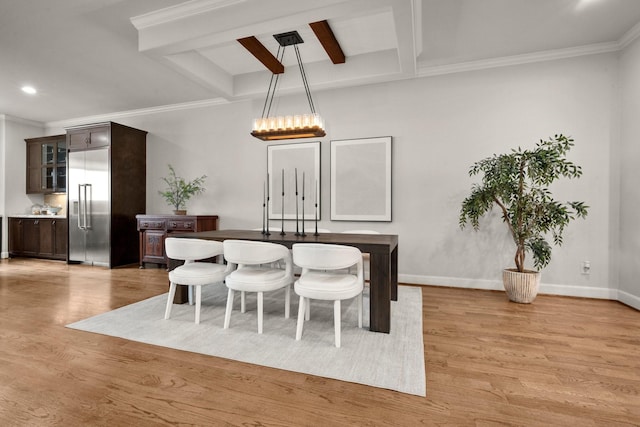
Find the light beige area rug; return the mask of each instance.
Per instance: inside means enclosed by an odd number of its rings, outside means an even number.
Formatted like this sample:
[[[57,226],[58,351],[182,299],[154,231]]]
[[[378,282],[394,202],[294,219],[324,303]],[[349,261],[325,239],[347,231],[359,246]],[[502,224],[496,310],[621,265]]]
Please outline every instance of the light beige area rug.
[[[398,286],[398,300],[391,303],[391,334],[377,333],[368,330],[369,308],[368,288],[365,292],[364,329],[357,328],[357,308],[354,301],[342,301],[342,348],[334,347],[333,308],[332,302],[312,301],[311,320],[305,323],[302,341],[295,341],[298,298],[292,290],[291,318],[284,319],[284,290],[264,294],[264,333],[260,336],[257,331],[256,294],[247,294],[247,313],[241,313],[239,296],[237,292],[230,328],[222,329],[228,288],[221,284],[204,287],[200,325],[194,324],[194,307],[187,304],[174,305],[171,318],[163,320],[167,293],[71,324],[67,327],[185,351],[194,352],[276,368],[373,386],[426,397],[426,387],[422,319],[422,296],[420,287]]]

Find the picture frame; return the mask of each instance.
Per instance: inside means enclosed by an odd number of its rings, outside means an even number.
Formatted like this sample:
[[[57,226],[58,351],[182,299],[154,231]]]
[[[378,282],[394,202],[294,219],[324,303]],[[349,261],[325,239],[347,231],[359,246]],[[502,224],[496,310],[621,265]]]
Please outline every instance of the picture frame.
[[[268,191],[270,199],[268,208],[270,220],[279,220],[283,218],[287,220],[296,220],[296,174],[297,176],[298,204],[298,214],[297,218],[301,220],[303,211],[305,220],[320,219],[321,205],[320,178],[320,141],[310,142],[273,145],[268,145],[267,150]],[[282,195],[283,189],[284,183],[284,200]],[[302,201],[304,195],[304,211]]]
[[[374,221],[389,222],[392,218],[392,165],[391,150],[392,136],[377,137],[356,139],[331,140],[331,220],[342,221]]]

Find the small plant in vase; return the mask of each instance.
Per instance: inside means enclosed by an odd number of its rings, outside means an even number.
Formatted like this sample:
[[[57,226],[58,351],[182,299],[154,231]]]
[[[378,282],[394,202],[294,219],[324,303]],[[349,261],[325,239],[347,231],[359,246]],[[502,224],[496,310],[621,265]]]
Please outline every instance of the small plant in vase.
[[[494,155],[479,161],[472,165],[469,171],[470,176],[482,174],[482,182],[473,186],[471,193],[463,202],[459,218],[461,228],[470,223],[476,231],[479,227],[479,219],[491,210],[494,205],[500,208],[503,221],[508,228],[515,244],[516,249],[514,260],[516,267],[503,270],[503,284],[511,302],[531,303],[537,294],[540,281],[540,272],[525,269],[524,261],[526,252],[532,253],[535,268],[539,270],[545,267],[551,260],[551,247],[546,236],[550,233],[554,244],[559,245],[563,242],[563,231],[570,221],[576,218],[585,218],[588,207],[583,202],[577,201],[563,203],[555,200],[547,187],[558,178],[579,178],[582,173],[581,167],[574,164],[566,159],[566,154],[574,144],[571,138],[558,134],[546,141],[541,140],[532,151],[519,148],[506,154]]]
[[[171,164],[168,164],[169,176],[161,178],[169,186],[163,191],[159,191],[159,194],[164,197],[168,204],[174,208],[174,214],[179,215],[186,215],[186,202],[193,196],[201,193],[205,191],[203,184],[207,176],[203,175],[187,182],[184,178],[177,176],[174,169]]]

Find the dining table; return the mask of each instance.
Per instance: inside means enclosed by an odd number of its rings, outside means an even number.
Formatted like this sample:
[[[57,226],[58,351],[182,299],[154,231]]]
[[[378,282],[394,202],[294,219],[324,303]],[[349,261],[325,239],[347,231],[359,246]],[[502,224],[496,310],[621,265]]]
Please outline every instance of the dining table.
[[[295,243],[316,243],[346,245],[358,248],[361,252],[370,254],[370,277],[369,281],[370,293],[370,331],[389,333],[391,324],[391,301],[397,301],[398,283],[398,236],[393,234],[326,233],[308,233],[302,235],[291,232],[272,231],[268,234],[259,230],[238,230],[217,230],[187,233],[174,234],[170,237],[189,238],[222,241],[229,239],[259,241],[281,244],[290,249]],[[188,301],[187,286],[180,286],[174,302],[183,303]],[[175,268],[176,264],[169,260],[169,269]]]

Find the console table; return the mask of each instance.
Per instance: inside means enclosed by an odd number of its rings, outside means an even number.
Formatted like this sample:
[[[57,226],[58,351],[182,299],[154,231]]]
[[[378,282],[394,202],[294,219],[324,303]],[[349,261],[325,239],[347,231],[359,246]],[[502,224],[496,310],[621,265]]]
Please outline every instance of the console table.
[[[168,265],[168,261],[164,249],[164,240],[170,234],[175,233],[198,232],[218,229],[218,216],[212,215],[150,215],[138,214],[136,218],[139,235],[140,268],[144,268],[144,263],[153,263],[161,265]]]
[[[294,232],[288,232],[285,236],[276,231],[268,236],[263,235],[261,231],[239,230],[218,230],[181,234],[176,234],[171,237],[196,238],[221,241],[228,239],[263,241],[281,244],[289,248],[296,243],[315,243],[342,244],[356,247],[364,253],[370,253],[370,331],[390,333],[390,316],[391,300],[397,300],[398,272],[397,268],[398,252],[398,235],[370,234],[320,233],[317,237],[311,233],[303,236],[296,236]]]

